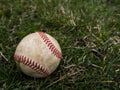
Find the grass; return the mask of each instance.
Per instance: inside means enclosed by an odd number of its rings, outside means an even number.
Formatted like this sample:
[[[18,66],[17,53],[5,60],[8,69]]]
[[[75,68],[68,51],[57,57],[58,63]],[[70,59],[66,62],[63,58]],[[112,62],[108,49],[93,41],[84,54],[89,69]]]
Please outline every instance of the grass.
[[[26,90],[30,89],[35,90],[94,90],[120,90],[120,1],[118,0],[0,0],[0,89],[9,90]],[[42,31],[47,33],[51,35],[57,39],[62,49],[63,54],[63,58],[59,66],[55,72],[50,76],[46,78],[42,78],[38,79],[29,77],[25,75],[17,68],[13,58],[14,53],[17,46],[21,39],[25,36],[30,33],[36,32],[37,31]]]

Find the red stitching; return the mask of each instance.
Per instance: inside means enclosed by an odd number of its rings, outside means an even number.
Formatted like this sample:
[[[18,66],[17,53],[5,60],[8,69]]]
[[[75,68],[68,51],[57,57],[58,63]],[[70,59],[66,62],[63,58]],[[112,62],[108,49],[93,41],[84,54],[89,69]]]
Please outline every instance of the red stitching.
[[[42,72],[43,76],[48,76],[49,74],[48,70],[41,65],[35,62],[30,59],[25,57],[25,56],[20,55],[16,55],[15,53],[14,58],[17,62],[20,62],[26,65],[27,65],[33,69],[41,74]]]
[[[49,39],[45,33],[43,32],[38,32],[41,37],[43,40],[47,45],[53,54],[59,58],[62,59],[62,54],[54,45]]]

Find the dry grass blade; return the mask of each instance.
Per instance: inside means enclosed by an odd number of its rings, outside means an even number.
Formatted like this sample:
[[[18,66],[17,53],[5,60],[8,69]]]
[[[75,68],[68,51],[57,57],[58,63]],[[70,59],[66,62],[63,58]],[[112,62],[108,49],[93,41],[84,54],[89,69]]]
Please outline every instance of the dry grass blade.
[[[0,50],[0,55],[7,61],[9,60],[4,56],[2,52]]]
[[[65,79],[66,78],[73,76],[79,73],[77,72],[73,72],[75,73],[68,73],[64,75],[57,80],[47,86],[46,88],[48,88],[57,83]]]

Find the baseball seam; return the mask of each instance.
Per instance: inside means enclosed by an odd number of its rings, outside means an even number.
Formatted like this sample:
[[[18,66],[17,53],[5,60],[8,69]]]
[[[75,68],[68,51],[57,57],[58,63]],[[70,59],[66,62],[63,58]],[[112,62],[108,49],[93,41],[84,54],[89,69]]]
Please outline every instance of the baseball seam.
[[[14,56],[14,60],[15,58],[16,62],[20,62],[23,63],[23,64],[28,66],[37,72],[38,72],[44,76],[45,76],[45,77],[49,75],[49,73],[47,69],[41,65],[34,61],[24,56],[15,54]]]
[[[45,33],[43,32],[38,32],[38,33],[41,37],[45,43],[54,55],[59,58],[62,59],[62,54],[54,45],[49,39]]]

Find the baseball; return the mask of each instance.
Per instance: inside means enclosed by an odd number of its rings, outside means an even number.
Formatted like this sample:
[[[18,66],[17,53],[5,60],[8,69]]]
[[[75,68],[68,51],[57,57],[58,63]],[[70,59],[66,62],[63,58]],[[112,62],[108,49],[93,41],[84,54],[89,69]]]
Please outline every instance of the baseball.
[[[15,61],[18,65],[23,73],[29,76],[37,78],[43,77],[47,77],[48,76],[54,71],[55,71],[59,64],[62,58],[62,54],[61,49],[56,39],[49,35],[49,34],[42,32],[36,32],[31,34],[30,34],[24,37],[20,42],[17,47],[14,55],[14,59]]]

